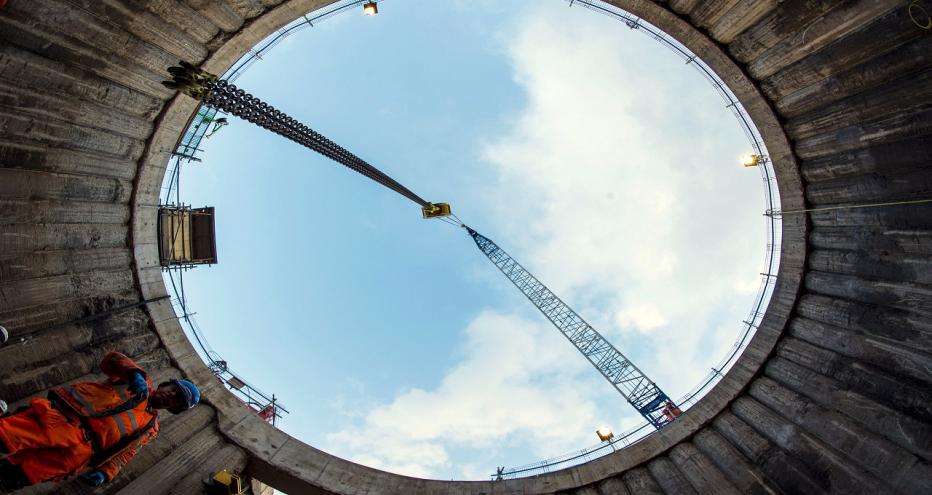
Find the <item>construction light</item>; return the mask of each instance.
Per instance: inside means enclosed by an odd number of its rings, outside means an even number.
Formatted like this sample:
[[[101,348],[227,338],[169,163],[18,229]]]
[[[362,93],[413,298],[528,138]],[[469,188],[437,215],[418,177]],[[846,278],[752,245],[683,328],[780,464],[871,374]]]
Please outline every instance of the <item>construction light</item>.
[[[378,14],[378,7],[376,1],[369,1],[363,5],[364,14],[370,16]]]
[[[612,431],[607,427],[602,427],[598,429],[597,428],[596,432],[600,441],[610,441],[614,436]]]
[[[761,158],[759,155],[751,154],[744,157],[742,162],[745,167],[751,167],[759,165]]]

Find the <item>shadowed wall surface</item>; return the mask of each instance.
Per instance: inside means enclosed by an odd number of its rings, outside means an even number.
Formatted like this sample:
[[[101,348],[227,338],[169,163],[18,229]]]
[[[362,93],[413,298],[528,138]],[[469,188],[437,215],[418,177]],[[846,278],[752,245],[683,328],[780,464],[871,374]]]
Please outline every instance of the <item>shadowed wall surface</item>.
[[[220,74],[263,37],[303,14],[331,3],[323,0],[10,0],[0,11],[0,322],[11,331],[11,344],[0,349],[0,396],[17,406],[59,384],[88,379],[107,350],[123,351],[149,370],[156,381],[184,375],[202,386],[206,403],[189,414],[164,417],[160,438],[142,450],[117,479],[93,493],[199,493],[201,480],[218,469],[242,470],[289,493],[354,494],[427,494],[932,493],[932,203],[827,210],[784,217],[780,273],[771,303],[755,338],[731,371],[704,399],[673,424],[635,446],[589,463],[534,478],[489,482],[447,482],[394,475],[335,458],[270,427],[245,408],[215,380],[184,335],[167,299],[80,324],[82,318],[167,295],[158,264],[155,222],[160,187],[170,153],[195,110],[196,102],[161,86],[168,66],[183,58]],[[610,2],[663,29],[697,54],[731,87],[759,128],[772,156],[784,211],[932,199],[932,33],[910,19],[907,1],[807,0],[618,0]],[[91,493],[78,483],[36,486],[19,493]]]

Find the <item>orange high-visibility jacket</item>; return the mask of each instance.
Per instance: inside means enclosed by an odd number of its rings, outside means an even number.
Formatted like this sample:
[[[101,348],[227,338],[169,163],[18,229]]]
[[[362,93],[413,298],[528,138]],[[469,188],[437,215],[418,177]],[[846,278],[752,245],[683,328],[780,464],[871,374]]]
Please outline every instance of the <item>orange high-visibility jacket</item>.
[[[127,389],[128,375],[135,370],[142,373],[151,392],[152,387],[146,374],[135,362],[121,353],[109,352],[100,364],[101,371],[107,375],[107,380],[99,382],[82,382],[55,388],[49,395],[80,418],[82,422],[93,434],[92,442],[95,450],[94,467],[107,475],[108,480],[112,480],[141,447],[156,437],[159,429],[156,411],[147,411],[148,400],[137,401]]]

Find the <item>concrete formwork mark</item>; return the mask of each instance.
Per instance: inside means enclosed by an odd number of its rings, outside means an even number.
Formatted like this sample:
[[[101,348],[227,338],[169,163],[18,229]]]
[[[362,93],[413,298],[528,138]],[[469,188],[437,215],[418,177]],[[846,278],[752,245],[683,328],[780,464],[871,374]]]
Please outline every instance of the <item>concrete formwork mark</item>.
[[[323,0],[154,1],[142,5],[124,0],[40,0],[31,11],[16,1],[0,12],[0,94],[24,108],[0,110],[0,180],[9,179],[0,189],[0,277],[0,317],[14,336],[40,332],[28,359],[10,359],[16,374],[0,384],[15,400],[66,380],[86,379],[105,348],[129,351],[154,368],[201,382],[209,409],[181,423],[105,493],[130,492],[146,484],[149,494],[192,490],[198,478],[221,465],[252,466],[255,473],[304,493],[409,494],[654,493],[735,490],[757,493],[851,491],[905,492],[928,489],[928,469],[909,456],[928,461],[930,410],[928,337],[932,322],[929,288],[932,238],[929,208],[919,205],[825,212],[785,219],[780,279],[760,332],[724,381],[677,423],[632,448],[588,464],[536,478],[495,482],[444,482],[396,476],[333,458],[267,427],[218,386],[185,337],[166,301],[96,325],[60,325],[95,311],[165,293],[154,257],[152,213],[168,156],[196,105],[160,87],[164,63],[186,55],[202,61],[207,69],[220,73],[263,37],[305,13],[330,3]],[[611,2],[662,28],[705,60],[739,97],[763,135],[776,166],[784,210],[920,196],[928,193],[931,121],[928,105],[928,38],[900,26],[902,1],[690,1],[619,0]],[[71,110],[51,119],[48,109],[71,98]],[[126,278],[126,253],[131,253],[134,276]],[[923,101],[901,102],[903,96],[919,94]],[[193,472],[180,472],[181,463],[197,464]],[[145,484],[161,475],[173,483]],[[875,453],[889,460],[868,466]],[[873,40],[873,50],[864,50],[859,40]],[[111,264],[103,260],[112,252],[122,253]],[[82,493],[80,488],[64,487],[64,493]],[[47,367],[61,360],[60,371]]]

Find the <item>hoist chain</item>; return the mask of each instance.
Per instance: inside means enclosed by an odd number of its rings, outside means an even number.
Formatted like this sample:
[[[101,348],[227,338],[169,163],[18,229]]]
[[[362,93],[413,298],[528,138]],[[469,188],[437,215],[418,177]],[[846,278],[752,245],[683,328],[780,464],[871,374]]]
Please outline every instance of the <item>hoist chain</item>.
[[[232,84],[208,72],[199,69],[185,62],[181,62],[181,66],[168,68],[174,80],[162,82],[166,87],[177,89],[209,106],[226,113],[234,115],[271,131],[321,154],[397,192],[424,207],[431,204],[370,164],[334,142],[305,125]]]

